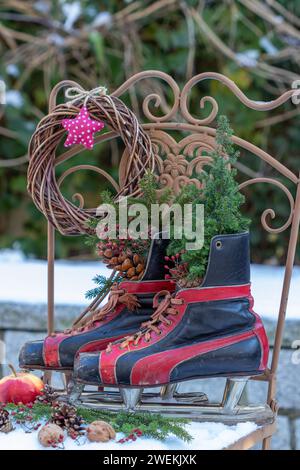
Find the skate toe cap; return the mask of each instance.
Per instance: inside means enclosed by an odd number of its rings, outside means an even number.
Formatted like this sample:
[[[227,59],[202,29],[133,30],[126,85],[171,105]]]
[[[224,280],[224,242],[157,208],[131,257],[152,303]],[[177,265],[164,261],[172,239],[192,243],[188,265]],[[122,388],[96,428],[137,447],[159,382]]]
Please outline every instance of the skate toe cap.
[[[77,380],[86,383],[90,384],[97,385],[101,384],[101,381],[99,371],[99,361],[100,353],[81,353],[76,357],[74,365],[74,374]]]
[[[25,343],[21,349],[19,356],[19,366],[23,368],[33,366],[40,367],[44,367],[43,349],[44,343],[42,339],[37,341],[33,341]]]

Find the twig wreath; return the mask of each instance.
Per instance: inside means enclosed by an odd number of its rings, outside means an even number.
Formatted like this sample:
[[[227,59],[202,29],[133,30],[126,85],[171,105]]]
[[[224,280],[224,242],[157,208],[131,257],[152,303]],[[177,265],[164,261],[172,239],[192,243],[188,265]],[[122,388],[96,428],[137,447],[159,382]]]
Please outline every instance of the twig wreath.
[[[65,134],[67,129],[68,134],[65,146],[80,144],[87,148],[93,148],[93,134],[103,128],[105,124],[121,138],[124,144],[128,155],[127,164],[122,187],[116,197],[131,195],[136,195],[140,193],[139,182],[146,170],[154,168],[154,157],[150,139],[141,126],[133,112],[117,97],[109,95],[103,86],[90,91],[86,91],[80,88],[71,88],[66,92],[66,96],[70,101],[56,106],[53,111],[40,121],[31,139],[29,147],[28,190],[36,206],[62,235],[76,235],[90,232],[86,222],[95,214],[95,209],[85,209],[77,206],[63,196],[56,180],[55,171],[57,148]]]

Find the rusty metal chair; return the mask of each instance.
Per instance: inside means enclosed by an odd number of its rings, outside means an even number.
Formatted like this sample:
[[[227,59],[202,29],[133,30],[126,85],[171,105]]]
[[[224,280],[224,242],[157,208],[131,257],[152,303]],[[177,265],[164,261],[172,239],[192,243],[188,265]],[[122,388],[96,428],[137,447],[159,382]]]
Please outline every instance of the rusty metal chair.
[[[207,160],[207,152],[212,150],[215,144],[215,128],[211,127],[218,113],[218,102],[211,96],[204,96],[199,103],[201,108],[210,107],[209,115],[201,119],[193,117],[189,111],[189,93],[194,86],[205,80],[218,80],[234,94],[240,104],[257,111],[266,111],[275,109],[292,98],[294,90],[289,90],[272,102],[258,102],[248,99],[231,79],[217,73],[202,73],[189,80],[181,91],[172,77],[159,71],[146,71],[134,75],[111,94],[120,98],[133,86],[142,80],[161,79],[173,94],[173,103],[169,108],[160,96],[153,93],[145,97],[142,103],[142,108],[145,119],[143,126],[150,136],[156,156],[159,180],[161,185],[171,187],[176,194],[182,185],[192,181],[197,184],[197,180],[193,180],[193,175],[201,171]],[[242,151],[238,170],[243,170],[242,158],[245,151],[269,165],[278,174],[278,178],[260,177],[250,178],[240,184],[240,190],[254,184],[271,184],[283,191],[289,202],[290,212],[284,225],[275,229],[269,225],[270,219],[274,219],[275,213],[273,209],[266,209],[261,216],[262,227],[268,232],[274,234],[289,230],[290,232],[286,258],[285,272],[280,303],[278,307],[278,318],[271,365],[264,375],[254,379],[268,382],[268,393],[265,401],[273,411],[274,421],[260,426],[253,432],[231,445],[228,449],[248,449],[258,442],[263,442],[263,449],[269,449],[272,436],[276,429],[276,417],[278,409],[276,398],[276,376],[282,340],[291,279],[299,230],[300,214],[300,178],[268,153],[249,142],[234,135],[233,141]],[[50,335],[54,330],[54,258],[55,230],[48,221],[48,329]],[[83,169],[97,172],[106,178],[117,192],[123,185],[128,155],[125,150],[122,156],[119,167],[119,181],[115,181],[102,169],[89,164],[79,165],[70,168],[59,178],[59,186],[69,174]],[[49,100],[49,113],[54,109],[58,92],[64,87],[78,85],[72,81],[63,81],[54,87]],[[81,150],[76,147],[57,157],[55,167],[77,154]],[[110,140],[116,138],[116,134],[110,131],[96,138],[96,143]],[[155,116],[150,109],[152,104],[158,108],[163,104],[164,111]],[[279,178],[284,177],[294,188],[293,194]],[[175,140],[173,133],[184,134],[183,140]],[[80,197],[81,205],[85,199]]]

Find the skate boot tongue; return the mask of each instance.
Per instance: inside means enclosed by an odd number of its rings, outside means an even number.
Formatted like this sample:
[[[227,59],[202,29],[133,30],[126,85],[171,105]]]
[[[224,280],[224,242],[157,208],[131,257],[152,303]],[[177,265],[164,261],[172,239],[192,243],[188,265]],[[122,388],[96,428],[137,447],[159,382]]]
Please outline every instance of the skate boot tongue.
[[[178,306],[183,304],[184,300],[180,298],[177,298],[168,291],[161,291],[154,296],[153,303],[153,307],[156,309],[151,318],[152,319],[142,324],[139,332],[132,336],[127,337],[121,342],[120,347],[125,349],[129,347],[132,342],[136,346],[143,337],[147,343],[151,340],[151,333],[153,332],[160,336],[162,332],[159,327],[159,326],[164,324],[169,326],[172,322],[169,317],[178,315],[179,312],[177,308]],[[110,351],[111,345],[108,345],[108,352]],[[161,296],[164,298],[160,301]]]
[[[92,327],[95,323],[100,321],[104,319],[107,315],[115,309],[118,304],[122,304],[132,311],[138,308],[140,305],[137,298],[134,294],[129,293],[124,289],[120,289],[116,283],[111,287],[107,303],[103,307],[86,312],[88,315],[81,316],[74,321],[71,331],[82,331],[83,329]]]

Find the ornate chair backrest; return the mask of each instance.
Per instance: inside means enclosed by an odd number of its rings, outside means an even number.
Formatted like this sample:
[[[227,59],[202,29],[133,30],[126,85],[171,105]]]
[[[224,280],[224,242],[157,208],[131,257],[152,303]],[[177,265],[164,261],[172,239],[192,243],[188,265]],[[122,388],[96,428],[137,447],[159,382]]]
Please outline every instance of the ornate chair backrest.
[[[191,181],[198,185],[198,180],[193,178],[195,174],[201,172],[208,158],[207,153],[215,147],[215,128],[211,126],[218,114],[218,103],[212,96],[205,96],[200,101],[200,108],[211,107],[208,117],[200,119],[194,117],[190,114],[188,100],[191,89],[197,84],[205,80],[217,80],[230,90],[242,104],[256,111],[266,111],[275,109],[290,99],[295,91],[289,90],[272,102],[259,102],[248,99],[233,81],[218,73],[202,73],[189,80],[181,91],[172,77],[160,71],[146,71],[134,75],[111,94],[120,98],[133,86],[142,80],[160,79],[168,85],[173,94],[173,104],[169,108],[161,95],[152,93],[145,97],[142,104],[142,110],[146,121],[143,126],[150,136],[156,156],[159,180],[162,185],[170,187],[177,193],[181,186]],[[286,221],[281,227],[274,228],[270,226],[270,219],[274,219],[276,215],[274,209],[266,209],[261,216],[261,222],[264,229],[273,235],[288,230],[290,231],[287,251],[285,271],[280,304],[278,308],[278,319],[271,367],[262,379],[269,382],[267,402],[275,412],[277,408],[275,398],[275,379],[282,339],[291,278],[299,232],[300,210],[300,178],[281,163],[265,151],[237,136],[232,136],[236,146],[263,161],[277,173],[277,178],[255,177],[242,182],[240,186],[241,191],[248,186],[259,183],[275,185],[285,193],[290,205],[290,211]],[[122,156],[119,167],[119,180],[115,181],[109,174],[100,168],[88,164],[71,167],[58,180],[59,186],[67,176],[81,169],[93,170],[104,176],[117,192],[122,188],[128,157],[126,150]],[[53,312],[54,298],[53,294],[54,230],[49,223],[48,228],[48,330],[53,332]],[[56,98],[60,89],[67,86],[78,86],[74,81],[63,81],[54,87],[50,96],[49,111],[52,111],[56,104]],[[74,147],[57,157],[55,165],[57,166],[77,154],[82,149]],[[116,134],[110,131],[95,138],[97,143],[115,138]],[[184,138],[178,142],[170,134],[179,131],[185,134]],[[159,115],[154,115],[150,109],[150,104],[165,111]],[[282,181],[283,177],[295,189],[291,192]],[[84,202],[83,196],[77,194],[76,196],[82,206]],[[240,170],[244,166],[240,161]],[[244,157],[242,152],[240,160]]]

